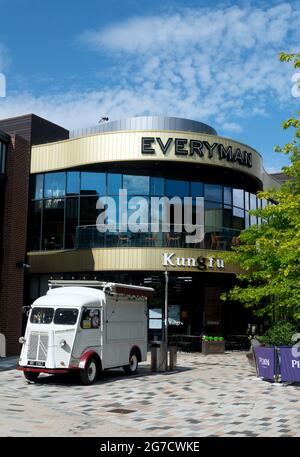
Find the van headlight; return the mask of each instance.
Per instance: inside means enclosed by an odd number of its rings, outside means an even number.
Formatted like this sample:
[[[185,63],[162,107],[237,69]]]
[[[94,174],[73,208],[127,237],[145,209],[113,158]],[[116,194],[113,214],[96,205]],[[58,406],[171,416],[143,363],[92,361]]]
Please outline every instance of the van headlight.
[[[62,348],[67,344],[65,340],[63,339],[62,339],[59,344],[60,344],[60,345]]]
[[[23,337],[20,337],[18,341],[19,341],[20,344],[24,344],[26,341],[25,337],[21,336]]]

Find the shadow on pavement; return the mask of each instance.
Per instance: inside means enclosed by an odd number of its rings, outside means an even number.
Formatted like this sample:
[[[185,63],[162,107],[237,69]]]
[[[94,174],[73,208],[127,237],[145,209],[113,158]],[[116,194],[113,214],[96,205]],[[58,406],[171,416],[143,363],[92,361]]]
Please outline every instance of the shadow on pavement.
[[[193,368],[187,367],[177,367],[174,371],[160,372],[151,372],[150,367],[144,366],[139,368],[139,372],[135,375],[129,376],[124,373],[123,369],[119,368],[107,370],[103,371],[99,376],[98,380],[92,385],[100,385],[106,383],[117,382],[126,379],[138,379],[148,377],[158,377],[162,375],[167,376],[171,376],[175,375],[179,373],[193,370]],[[80,380],[78,375],[74,374],[50,375],[46,375],[42,374],[38,379],[35,384],[43,385],[70,386],[78,385],[80,387],[91,387],[81,385]],[[29,382],[24,379],[24,382]]]

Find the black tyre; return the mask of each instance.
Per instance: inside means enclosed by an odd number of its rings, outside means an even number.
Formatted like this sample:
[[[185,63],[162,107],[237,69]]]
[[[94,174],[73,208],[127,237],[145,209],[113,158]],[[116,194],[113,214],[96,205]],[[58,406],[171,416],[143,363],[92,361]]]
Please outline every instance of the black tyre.
[[[24,376],[26,379],[27,380],[32,382],[36,382],[38,378],[40,373],[38,372],[27,371],[23,371]]]
[[[80,377],[81,383],[85,385],[89,385],[93,384],[96,380],[98,376],[99,370],[99,366],[97,360],[93,357],[88,360],[84,369],[80,371]]]
[[[127,375],[133,375],[137,373],[138,369],[138,356],[136,352],[133,352],[130,356],[129,360],[129,364],[122,367]]]

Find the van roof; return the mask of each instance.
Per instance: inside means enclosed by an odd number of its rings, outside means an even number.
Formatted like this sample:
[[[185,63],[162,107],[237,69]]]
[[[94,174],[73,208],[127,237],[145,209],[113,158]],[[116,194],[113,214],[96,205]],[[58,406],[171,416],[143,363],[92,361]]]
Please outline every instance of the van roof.
[[[72,307],[92,305],[95,306],[101,306],[105,298],[105,295],[103,291],[89,288],[85,287],[61,287],[56,289],[50,289],[45,296],[43,296],[34,301],[33,306],[44,305],[44,306],[49,306]]]

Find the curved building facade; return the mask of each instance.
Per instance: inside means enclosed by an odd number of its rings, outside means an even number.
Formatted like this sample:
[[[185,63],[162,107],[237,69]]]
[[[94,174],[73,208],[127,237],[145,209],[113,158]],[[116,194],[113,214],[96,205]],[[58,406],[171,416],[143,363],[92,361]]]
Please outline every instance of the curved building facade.
[[[237,268],[226,264],[218,257],[218,252],[229,249],[238,242],[240,231],[253,224],[261,224],[259,219],[248,214],[250,210],[269,203],[256,198],[257,191],[279,185],[264,171],[261,154],[249,146],[231,139],[220,137],[212,127],[192,120],[163,117],[137,117],[119,121],[109,122],[73,135],[67,140],[31,147],[30,216],[28,251],[28,262],[31,266],[29,278],[30,284],[28,300],[32,300],[44,291],[48,278],[81,279],[106,279],[154,286],[157,290],[149,320],[150,334],[158,336],[164,292],[164,272],[168,270],[170,278],[169,304],[175,331],[191,334],[200,334],[204,331],[219,334],[244,330],[250,318],[244,310],[232,304],[222,304],[220,294],[234,285]],[[166,229],[161,228],[166,203],[165,198],[170,202]],[[192,229],[199,230],[200,236],[189,239]],[[189,213],[185,211],[185,204],[189,204]],[[197,218],[198,208],[202,218]],[[189,224],[185,222],[188,214]]]

